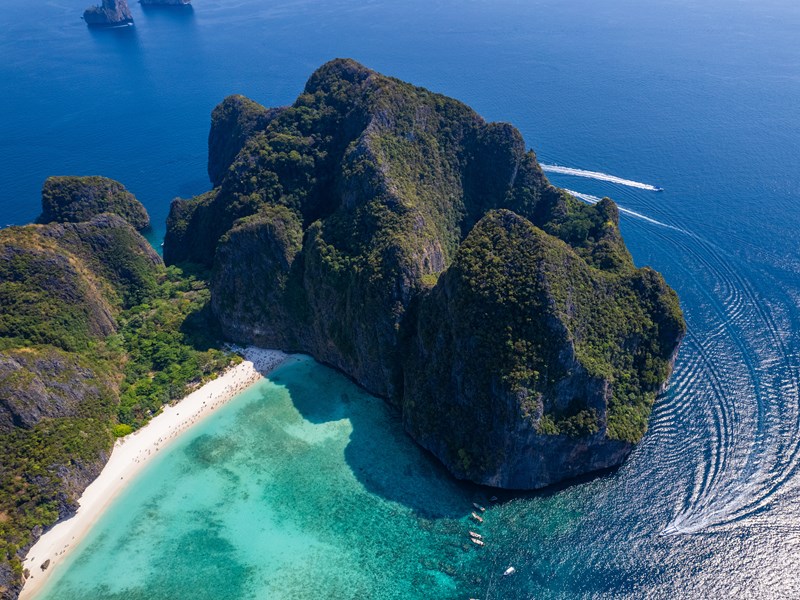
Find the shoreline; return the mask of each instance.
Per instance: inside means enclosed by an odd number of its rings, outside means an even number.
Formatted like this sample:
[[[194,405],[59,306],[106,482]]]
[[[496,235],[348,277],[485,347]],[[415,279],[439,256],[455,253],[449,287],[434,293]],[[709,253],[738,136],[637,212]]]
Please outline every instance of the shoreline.
[[[31,575],[25,582],[19,596],[20,600],[33,597],[43,586],[57,567],[69,553],[85,536],[114,500],[143,469],[157,453],[212,413],[282,364],[290,356],[282,352],[250,346],[244,349],[233,347],[233,350],[244,357],[243,362],[232,367],[172,405],[165,405],[160,413],[142,428],[116,441],[109,459],[100,474],[84,491],[79,500],[79,507],[75,515],[58,523],[44,533],[29,550],[23,562],[23,568],[28,569]],[[40,566],[49,561],[48,567],[44,570]]]

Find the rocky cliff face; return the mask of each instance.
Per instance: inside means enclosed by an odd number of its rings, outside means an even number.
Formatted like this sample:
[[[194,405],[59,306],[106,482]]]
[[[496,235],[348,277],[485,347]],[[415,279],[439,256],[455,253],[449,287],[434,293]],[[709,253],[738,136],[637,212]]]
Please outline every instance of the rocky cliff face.
[[[109,27],[127,25],[133,23],[132,15],[128,5],[127,0],[103,0],[101,5],[87,8],[84,12],[83,18],[89,26],[103,27]]]
[[[173,202],[164,249],[166,262],[193,261],[212,267],[213,309],[229,339],[307,352],[347,373],[368,389],[401,407],[408,432],[443,460],[457,476],[501,487],[536,487],[619,463],[643,433],[655,392],[666,379],[684,327],[676,297],[655,272],[635,268],[619,233],[617,208],[609,199],[590,207],[550,185],[519,133],[511,125],[490,123],[459,102],[375,73],[350,60],[335,60],[316,71],[293,106],[273,112],[235,96],[214,112],[208,171],[216,188],[198,199]]]
[[[0,426],[0,516],[0,599],[16,599],[22,584],[20,559],[46,526],[74,514],[80,494],[101,470],[110,453],[113,440],[112,430],[119,399],[121,353],[106,338],[118,331],[117,314],[151,294],[163,265],[157,254],[126,220],[116,214],[102,213],[84,222],[55,222],[0,230]],[[45,199],[45,208],[62,206]]]
[[[253,101],[241,95],[234,95],[227,98],[214,109],[208,141],[208,174],[213,186],[220,186],[228,169],[234,161],[248,139],[258,132],[265,130],[268,125],[282,109],[268,109]]]
[[[654,273],[627,269],[609,272],[592,268],[566,244],[534,226],[529,220],[509,211],[491,211],[473,228],[460,247],[454,261],[430,292],[423,295],[410,323],[409,346],[404,355],[403,421],[411,435],[438,457],[458,476],[491,486],[522,489],[534,488],[619,463],[645,431],[648,408],[670,368],[671,354],[683,328],[676,297]],[[644,296],[654,296],[655,303],[646,302]]]
[[[150,227],[149,215],[139,201],[119,182],[100,176],[80,177],[69,177],[49,177],[44,183],[42,193],[42,213],[37,220],[38,223],[65,222],[74,223],[85,222],[102,213],[113,213],[123,218],[140,232]]]
[[[32,348],[16,348],[0,353],[0,431],[9,432],[15,427],[30,429],[46,418],[76,417],[111,394],[116,381],[106,373],[97,372],[90,363],[77,354],[67,352],[51,346]]]

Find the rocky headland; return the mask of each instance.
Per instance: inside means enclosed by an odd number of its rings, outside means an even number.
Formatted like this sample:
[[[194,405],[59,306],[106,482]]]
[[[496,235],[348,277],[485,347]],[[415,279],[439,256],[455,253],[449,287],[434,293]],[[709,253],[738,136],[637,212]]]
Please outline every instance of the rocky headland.
[[[168,264],[198,263],[211,270],[212,307],[225,335],[233,341],[308,353],[336,367],[401,410],[406,430],[460,478],[505,488],[536,488],[620,464],[645,432],[652,403],[668,378],[685,326],[677,297],[655,270],[635,267],[620,235],[618,210],[611,199],[589,206],[550,184],[517,130],[508,124],[487,122],[460,102],[373,72],[352,60],[333,60],[314,73],[293,106],[270,110],[240,96],[229,97],[213,112],[209,146],[209,174],[215,189],[195,199],[173,202],[163,254]]]
[[[97,176],[80,177],[70,176],[53,176],[45,181],[42,191],[42,212],[36,223],[44,224],[54,222],[81,222],[88,221],[100,214],[111,213],[118,215],[140,232],[150,227],[149,215],[139,201],[120,183],[108,178]]]
[[[208,293],[204,282],[165,267],[161,259],[137,230],[150,223],[145,209],[119,184],[105,178],[49,178],[43,188],[41,224],[0,229],[0,457],[0,600],[14,600],[18,595],[25,577],[21,562],[28,548],[54,523],[74,515],[81,492],[98,476],[109,457],[114,439],[143,425],[166,402],[183,395],[186,389],[230,363],[231,357],[215,348],[217,338],[196,332],[213,332],[205,318]]]
[[[23,556],[47,528],[76,512],[77,499],[106,463],[115,439],[143,426],[170,401],[179,398],[237,359],[219,350],[222,340],[308,353],[342,371],[398,409],[407,432],[459,478],[501,488],[537,488],[620,464],[645,432],[653,401],[668,379],[685,326],[677,297],[655,270],[635,267],[620,234],[618,208],[609,198],[589,206],[550,184],[518,131],[506,123],[488,123],[463,103],[369,70],[352,60],[333,60],[314,72],[294,105],[270,110],[242,96],[231,96],[213,111],[207,169],[214,189],[197,198],[172,202],[164,248],[166,266],[139,232],[150,224],[145,209],[119,182],[99,177],[52,177],[44,183],[39,223],[0,231],[0,600],[15,600],[24,581]],[[128,5],[109,0],[103,4],[117,15]]]

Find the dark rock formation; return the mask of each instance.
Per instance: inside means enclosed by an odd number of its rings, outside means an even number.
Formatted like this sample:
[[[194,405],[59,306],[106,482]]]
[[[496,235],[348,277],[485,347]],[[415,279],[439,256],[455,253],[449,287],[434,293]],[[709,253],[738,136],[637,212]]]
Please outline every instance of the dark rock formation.
[[[213,308],[229,339],[306,352],[346,373],[372,392],[401,407],[407,430],[460,477],[495,486],[534,488],[620,463],[644,433],[653,398],[667,378],[684,326],[676,296],[655,271],[635,268],[619,232],[617,208],[609,199],[589,207],[549,183],[517,130],[509,125],[489,123],[459,102],[375,73],[350,60],[335,60],[315,72],[294,105],[272,113],[240,97],[229,98],[214,111],[208,171],[216,189],[194,200],[177,200],[172,204],[164,250],[166,262],[192,261],[212,267]]]
[[[647,407],[669,372],[676,341],[682,336],[683,324],[674,293],[650,270],[603,271],[589,267],[566,243],[543,232],[526,219],[509,211],[490,212],[475,226],[459,248],[454,261],[429,294],[423,296],[413,321],[409,347],[405,353],[403,413],[406,428],[417,441],[442,460],[456,476],[491,486],[520,489],[537,487],[620,463],[646,429],[646,411],[631,411],[630,394]]]
[[[67,417],[77,417],[90,406],[96,405],[105,397],[109,397],[115,381],[106,373],[100,373],[78,355],[52,347],[43,346],[35,348],[13,349],[0,353],[0,432],[9,432],[14,427],[32,428],[44,418]]]
[[[119,182],[103,177],[96,176],[82,177],[49,177],[44,183],[42,193],[42,213],[37,220],[38,223],[63,222],[77,223],[87,221],[102,213],[114,213],[126,220],[136,229],[142,231],[150,226],[149,216],[139,201]]]
[[[241,95],[234,95],[227,98],[213,110],[211,126],[208,141],[208,174],[213,186],[220,186],[228,168],[234,161],[248,139],[257,132],[264,130],[281,109],[267,109],[259,104]]]
[[[84,12],[83,18],[89,26],[98,27],[113,27],[133,24],[133,20],[132,15],[126,0],[102,0],[102,4],[99,6],[88,7]]]

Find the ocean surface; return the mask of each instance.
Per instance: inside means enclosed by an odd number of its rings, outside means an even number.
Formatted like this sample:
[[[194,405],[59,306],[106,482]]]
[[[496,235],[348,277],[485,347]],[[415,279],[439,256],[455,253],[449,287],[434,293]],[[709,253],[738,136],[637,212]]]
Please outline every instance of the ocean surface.
[[[226,94],[243,93],[268,106],[291,103],[314,68],[336,56],[349,56],[385,73],[461,99],[490,119],[515,123],[550,171],[551,180],[590,201],[608,194],[623,208],[622,231],[637,264],[654,266],[679,293],[689,328],[669,390],[655,405],[648,434],[627,462],[614,473],[538,494],[504,495],[485,514],[486,548],[472,547],[466,537],[472,500],[484,503],[489,492],[454,482],[403,434],[396,415],[338,374],[305,358],[284,367],[175,444],[130,487],[54,577],[41,599],[482,598],[800,598],[800,24],[800,4],[794,0],[420,1],[195,0],[193,10],[144,9],[133,2],[135,28],[90,32],[79,18],[87,0],[3,0],[0,7],[0,225],[29,222],[38,215],[41,182],[52,174],[103,174],[120,180],[144,202],[155,224],[150,241],[159,246],[170,199],[206,191],[206,142],[210,111]],[[513,577],[499,577],[509,564],[518,570]]]

